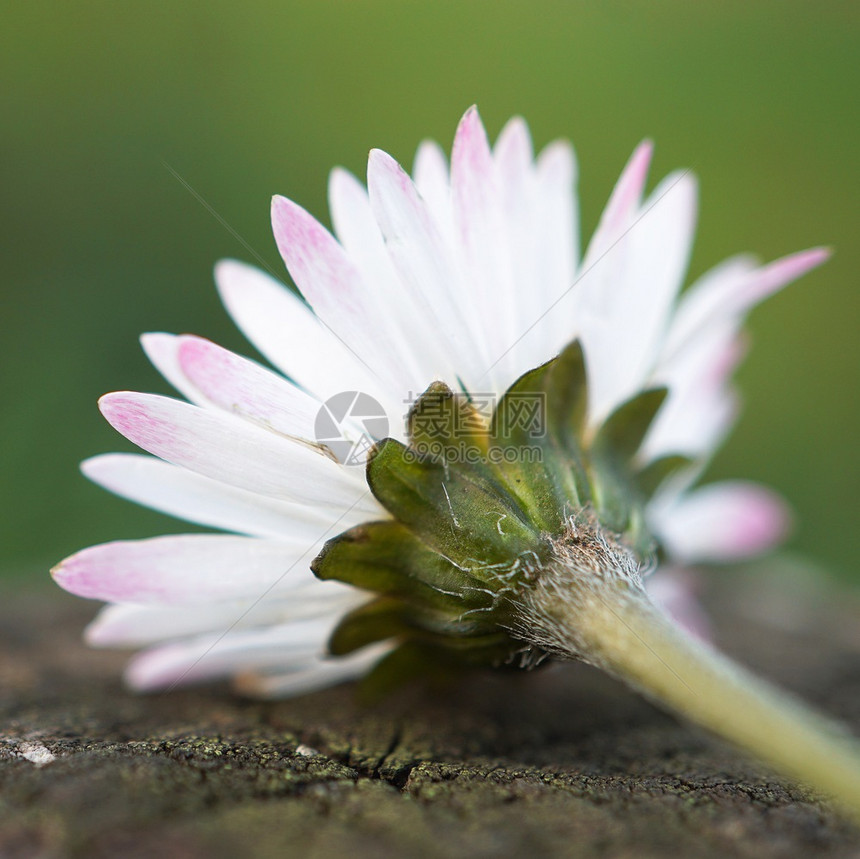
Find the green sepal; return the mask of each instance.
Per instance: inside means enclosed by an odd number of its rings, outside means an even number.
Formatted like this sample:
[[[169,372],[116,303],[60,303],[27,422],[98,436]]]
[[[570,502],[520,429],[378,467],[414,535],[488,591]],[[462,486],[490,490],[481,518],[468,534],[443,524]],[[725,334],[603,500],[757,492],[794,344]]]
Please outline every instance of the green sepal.
[[[500,631],[490,616],[481,612],[455,614],[426,607],[411,606],[399,599],[388,597],[377,597],[344,615],[333,632],[329,641],[329,651],[335,655],[345,655],[372,643],[388,639],[419,640],[441,647],[453,648],[460,651],[485,649],[489,643],[497,648],[504,644],[506,654],[511,648],[511,640],[506,633]]]
[[[435,690],[446,690],[471,673],[485,668],[512,665],[510,647],[507,643],[501,646],[488,643],[484,649],[459,650],[422,641],[410,640],[402,643],[381,659],[359,682],[359,697],[364,704],[376,704],[402,686],[416,682]]]
[[[625,536],[634,547],[641,551],[651,551],[652,539],[646,530],[641,508],[644,500],[639,492],[634,479],[636,468],[634,458],[668,392],[666,388],[655,388],[643,392],[626,401],[615,410],[600,427],[589,450],[589,475],[594,494],[594,508],[600,522],[609,529]]]
[[[462,673],[464,667],[454,659],[440,659],[438,649],[416,641],[406,641],[384,656],[359,680],[358,695],[360,702],[368,706],[378,704],[398,689],[414,683],[440,690],[449,688]]]
[[[491,417],[482,413],[477,400],[435,381],[413,406],[408,417],[409,447],[391,438],[380,441],[368,456],[367,483],[394,520],[363,524],[329,541],[311,567],[320,578],[341,580],[378,596],[345,616],[331,636],[330,651],[340,656],[381,640],[397,645],[364,680],[368,687],[382,689],[431,665],[446,667],[509,664],[523,648],[506,630],[515,628],[517,598],[540,573],[553,539],[563,535],[570,519],[582,516],[634,549],[643,561],[656,549],[645,522],[646,501],[672,473],[691,464],[682,456],[668,456],[644,466],[635,457],[666,396],[664,387],[641,392],[617,408],[600,426],[587,425],[588,397],[585,365],[581,345],[575,341],[554,359],[520,377],[500,399]],[[541,409],[540,421],[519,420],[529,407]]]
[[[588,397],[585,362],[581,344],[578,340],[568,345],[556,358],[546,364],[544,389],[547,396],[547,410],[548,428],[557,445],[566,449],[580,450],[582,437],[584,433],[588,402]]]
[[[485,479],[480,473],[466,465],[451,466],[422,457],[396,440],[385,439],[371,452],[367,467],[367,481],[374,495],[395,517],[430,547],[440,553],[454,565],[482,578],[482,569],[514,563],[518,557],[539,552],[543,549],[538,529],[528,521],[514,499],[503,489]]]
[[[608,457],[619,463],[630,463],[639,448],[668,393],[668,388],[658,387],[641,392],[623,403],[607,418],[598,431],[592,446],[594,451],[602,457]]]
[[[692,466],[695,462],[688,457],[681,455],[667,455],[652,461],[634,475],[633,480],[642,497],[646,499],[653,495],[656,491],[668,477]]]
[[[310,567],[319,579],[336,579],[362,589],[389,596],[396,596],[408,602],[459,615],[467,610],[486,607],[491,600],[482,581],[454,565],[422,542],[402,524],[392,520],[359,525],[328,541]]]
[[[547,533],[558,533],[571,512],[581,509],[590,502],[590,490],[582,460],[580,441],[587,405],[584,362],[580,345],[575,341],[556,358],[522,375],[501,398],[493,418],[491,446],[501,449],[506,448],[520,451],[518,456],[507,458],[496,466],[497,473],[534,521]],[[509,419],[517,403],[523,404],[527,397],[539,398],[544,424],[539,433]],[[535,451],[539,452],[539,457],[528,455]]]
[[[375,642],[391,638],[407,638],[412,631],[403,618],[404,604],[399,600],[387,597],[381,597],[362,605],[343,616],[329,638],[328,649],[331,654],[337,656],[346,655]]]

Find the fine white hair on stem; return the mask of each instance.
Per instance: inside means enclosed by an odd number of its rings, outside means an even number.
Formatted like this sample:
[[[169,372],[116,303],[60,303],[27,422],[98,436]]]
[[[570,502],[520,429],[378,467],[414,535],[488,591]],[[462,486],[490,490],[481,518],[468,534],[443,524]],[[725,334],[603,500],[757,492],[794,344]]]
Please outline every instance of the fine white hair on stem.
[[[575,659],[601,667],[605,667],[591,645],[584,639],[571,619],[589,610],[589,605],[596,600],[605,600],[603,594],[610,590],[618,594],[626,594],[627,599],[648,601],[642,582],[643,575],[648,569],[634,552],[615,535],[601,528],[593,516],[582,514],[569,518],[560,537],[551,539],[549,558],[543,564],[533,567],[532,580],[521,592],[515,603],[515,617],[510,630],[514,636],[529,643],[536,650],[565,659]]]

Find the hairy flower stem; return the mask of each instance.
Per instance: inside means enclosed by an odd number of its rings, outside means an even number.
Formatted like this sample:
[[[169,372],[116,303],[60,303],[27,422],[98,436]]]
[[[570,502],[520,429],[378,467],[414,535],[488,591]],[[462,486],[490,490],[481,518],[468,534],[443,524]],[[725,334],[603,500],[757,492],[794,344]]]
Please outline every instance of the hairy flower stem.
[[[794,698],[761,680],[679,628],[650,602],[637,580],[617,575],[617,568],[605,575],[570,566],[570,552],[543,570],[539,581],[526,594],[516,635],[558,655],[577,658],[602,668],[652,700],[742,748],[787,775],[833,797],[855,821],[860,824],[860,744],[837,725],[814,712]]]

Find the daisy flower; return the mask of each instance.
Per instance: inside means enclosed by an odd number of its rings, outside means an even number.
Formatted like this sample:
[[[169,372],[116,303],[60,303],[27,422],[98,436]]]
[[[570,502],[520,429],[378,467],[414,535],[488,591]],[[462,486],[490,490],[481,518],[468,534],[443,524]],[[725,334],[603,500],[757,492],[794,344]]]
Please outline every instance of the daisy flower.
[[[125,675],[132,688],[147,690],[224,677],[259,696],[296,694],[367,674],[382,685],[428,665],[536,664],[548,656],[581,659],[603,668],[677,711],[860,808],[855,751],[816,718],[750,677],[683,630],[703,623],[671,572],[696,561],[736,560],[779,542],[788,521],[783,503],[763,487],[738,481],[696,487],[697,478],[732,423],[738,405],[729,377],[742,356],[741,324],[750,308],[827,258],[825,249],[807,250],[763,266],[745,255],[728,259],[682,291],[695,226],[697,185],[688,171],[673,173],[645,194],[651,144],[640,144],[624,169],[587,248],[579,250],[574,153],[566,142],[551,143],[535,158],[526,124],[515,117],[492,147],[474,107],[458,124],[450,162],[434,142],[420,145],[411,176],[380,149],[370,152],[366,186],[341,168],[330,175],[331,232],[293,201],[276,196],[271,207],[275,240],[300,297],[266,273],[237,261],[220,262],[214,275],[229,314],[278,373],[198,337],[154,333],[141,338],[147,356],[185,400],[127,391],[103,396],[100,410],[116,429],[150,455],[108,454],[84,462],[85,475],[120,496],[227,534],[186,534],[97,545],[69,557],[53,571],[58,584],[75,594],[108,602],[86,632],[91,645],[139,649]]]

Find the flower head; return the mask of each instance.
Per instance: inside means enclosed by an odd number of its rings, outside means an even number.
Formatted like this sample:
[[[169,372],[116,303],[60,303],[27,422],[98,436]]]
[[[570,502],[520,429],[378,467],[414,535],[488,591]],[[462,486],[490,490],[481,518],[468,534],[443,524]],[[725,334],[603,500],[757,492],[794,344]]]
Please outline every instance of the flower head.
[[[92,645],[143,648],[127,669],[131,686],[147,689],[226,676],[261,694],[291,694],[358,676],[390,653],[498,663],[522,649],[517,610],[507,597],[540,570],[550,537],[577,542],[595,563],[607,553],[637,578],[654,558],[663,566],[744,556],[771,546],[785,531],[784,505],[767,490],[741,481],[691,488],[737,411],[729,378],[741,355],[739,329],[749,308],[825,259],[826,251],[814,248],[761,267],[745,256],[727,260],[681,293],[694,231],[697,187],[689,171],[672,174],[645,196],[651,145],[644,142],[627,163],[585,252],[578,252],[574,155],[568,143],[556,142],[534,157],[526,124],[513,118],[492,148],[474,107],[457,127],[450,164],[436,144],[421,144],[411,178],[387,153],[372,151],[365,186],[344,170],[333,171],[329,189],[334,235],[294,202],[277,196],[271,208],[275,238],[290,275],[307,303],[266,273],[232,260],[217,265],[216,282],[229,313],[280,374],[198,337],[148,333],[142,343],[154,365],[188,402],[140,393],[109,393],[99,405],[111,425],[152,456],[110,453],[84,462],[86,476],[124,497],[228,534],[189,534],[92,546],[63,561],[53,575],[67,591],[109,602],[86,632]]]

